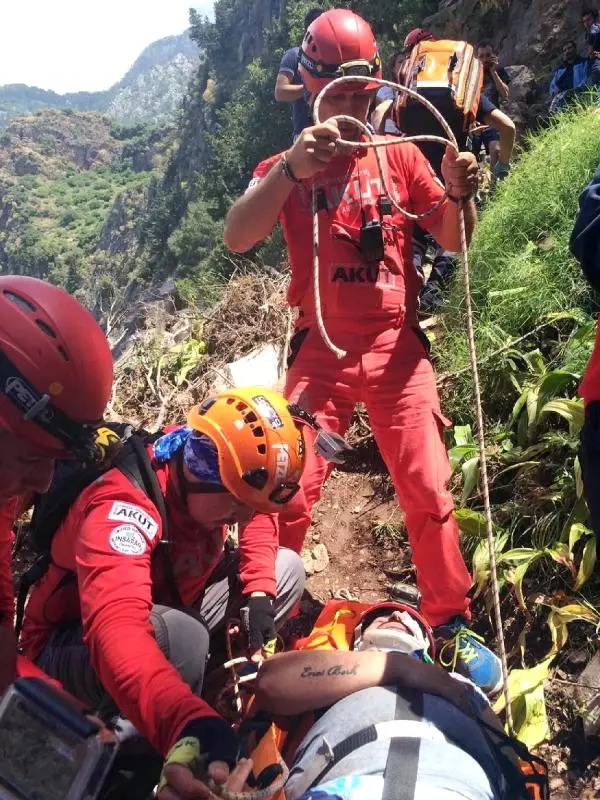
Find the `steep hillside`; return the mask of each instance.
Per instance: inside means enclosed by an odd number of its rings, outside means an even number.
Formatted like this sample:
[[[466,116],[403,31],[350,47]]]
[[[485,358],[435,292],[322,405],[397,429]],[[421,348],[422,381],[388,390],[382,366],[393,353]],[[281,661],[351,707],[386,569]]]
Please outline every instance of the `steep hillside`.
[[[0,128],[7,125],[9,120],[17,116],[48,108],[103,112],[122,123],[149,122],[156,123],[173,117],[181,102],[191,75],[198,66],[199,52],[187,32],[180,35],[167,37],[147,46],[121,81],[105,91],[68,93],[63,95],[33,87],[17,84],[0,87]]]
[[[101,285],[108,284],[115,288],[118,283],[115,272],[120,270],[122,254],[128,252],[128,282],[135,272],[136,233],[147,204],[148,190],[152,178],[157,175],[173,133],[171,128],[148,128],[141,125],[127,128],[117,126],[107,117],[96,114],[47,109],[34,116],[14,119],[0,136],[0,272],[19,272],[48,278],[73,290],[81,289],[92,306]]]

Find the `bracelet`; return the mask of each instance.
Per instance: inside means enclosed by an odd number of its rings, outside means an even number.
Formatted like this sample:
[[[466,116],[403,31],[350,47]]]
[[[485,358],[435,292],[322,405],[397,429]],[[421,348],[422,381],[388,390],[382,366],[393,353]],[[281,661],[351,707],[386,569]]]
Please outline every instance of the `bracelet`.
[[[289,163],[286,152],[281,155],[280,161],[281,169],[284,177],[294,183],[299,184],[303,182],[296,177]]]

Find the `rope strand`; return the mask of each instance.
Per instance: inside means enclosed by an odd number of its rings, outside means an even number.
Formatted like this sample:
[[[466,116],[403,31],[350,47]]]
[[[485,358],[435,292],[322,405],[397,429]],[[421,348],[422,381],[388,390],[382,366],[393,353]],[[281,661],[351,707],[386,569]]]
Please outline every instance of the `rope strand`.
[[[467,331],[470,365],[473,377],[473,389],[476,417],[476,434],[478,445],[491,578],[495,624],[503,682],[503,692],[506,703],[506,720],[509,733],[514,736],[514,728],[508,683],[508,667],[501,612],[496,556],[490,498],[481,393],[474,331],[464,210],[464,199],[459,202],[458,217],[463,280],[466,303]],[[332,120],[349,122],[365,134],[367,141],[350,141],[338,138],[337,144],[354,148],[374,148],[382,187],[393,206],[406,217],[412,220],[420,220],[434,213],[443,203],[448,193],[446,189],[438,202],[424,214],[413,214],[397,204],[388,187],[378,151],[380,147],[398,146],[408,142],[433,142],[452,147],[458,155],[459,150],[455,136],[448,123],[431,102],[411,89],[387,80],[355,76],[337,78],[324,87],[315,100],[313,114],[315,124],[320,124],[319,111],[322,100],[331,89],[344,83],[359,82],[391,87],[413,98],[426,107],[442,127],[448,138],[427,135],[377,140],[371,130],[361,121],[346,115],[335,115]],[[316,182],[313,178],[312,191],[313,229],[313,256],[315,311],[319,331],[327,347],[340,359],[347,355],[345,351],[336,346],[328,335],[323,318],[320,293],[319,234]]]

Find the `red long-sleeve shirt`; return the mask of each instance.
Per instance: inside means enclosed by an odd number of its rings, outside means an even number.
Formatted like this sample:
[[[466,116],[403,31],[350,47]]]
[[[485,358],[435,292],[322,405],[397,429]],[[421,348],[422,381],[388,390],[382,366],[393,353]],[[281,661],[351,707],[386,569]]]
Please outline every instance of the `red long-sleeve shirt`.
[[[12,559],[13,527],[17,502],[18,498],[13,498],[0,507],[0,625],[7,627],[13,627],[14,621],[14,596],[12,576]]]
[[[55,535],[52,544],[52,566],[30,597],[21,640],[27,657],[36,660],[56,625],[80,618],[94,669],[119,708],[161,753],[166,754],[188,722],[203,716],[219,716],[205,701],[194,695],[157,646],[148,617],[154,603],[172,603],[160,558],[151,558],[162,537],[161,518],[151,501],[115,468],[83,491]],[[166,500],[169,520],[169,554],[183,603],[193,604],[222,554],[226,528],[207,531],[192,520],[167,488],[169,467],[161,464],[154,469]],[[240,535],[241,578],[245,594],[260,590],[275,595],[275,560],[277,548],[277,528],[274,516],[258,514]],[[75,574],[77,580],[64,578],[69,573]]]

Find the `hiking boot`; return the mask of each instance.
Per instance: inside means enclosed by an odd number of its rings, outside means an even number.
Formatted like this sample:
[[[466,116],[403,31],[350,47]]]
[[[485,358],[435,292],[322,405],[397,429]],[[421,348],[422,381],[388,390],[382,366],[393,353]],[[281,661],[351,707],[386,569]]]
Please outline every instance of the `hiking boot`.
[[[460,617],[455,617],[447,623],[434,629],[439,662],[444,668],[458,673],[467,678],[485,693],[491,696],[501,690],[503,681],[502,676],[501,662],[497,655],[483,644],[483,639],[468,628],[465,620]]]

